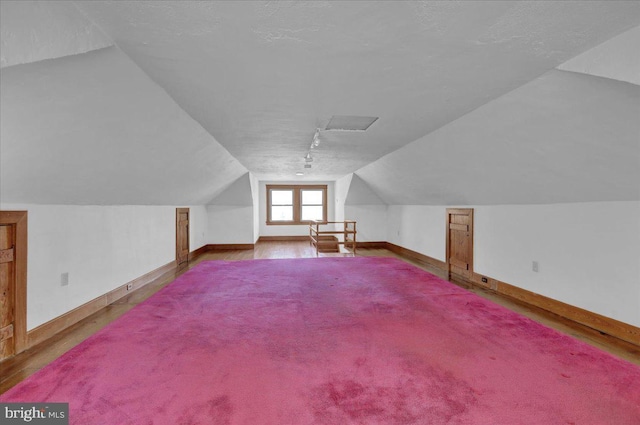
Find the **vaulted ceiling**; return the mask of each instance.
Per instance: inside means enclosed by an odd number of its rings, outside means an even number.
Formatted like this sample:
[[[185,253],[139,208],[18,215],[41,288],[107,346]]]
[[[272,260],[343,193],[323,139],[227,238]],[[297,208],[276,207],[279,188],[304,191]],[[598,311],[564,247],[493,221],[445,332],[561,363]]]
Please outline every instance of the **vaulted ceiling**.
[[[6,202],[128,204],[208,203],[248,172],[263,180],[333,180],[354,173],[386,203],[431,204],[543,203],[640,199],[640,81],[636,80],[640,70],[640,2],[595,1],[575,2],[432,2],[428,1],[388,2],[237,2],[139,1],[1,2],[1,199]],[[333,115],[373,116],[379,119],[365,132],[322,131]],[[320,128],[320,145],[312,151],[312,169],[302,168],[316,128]]]

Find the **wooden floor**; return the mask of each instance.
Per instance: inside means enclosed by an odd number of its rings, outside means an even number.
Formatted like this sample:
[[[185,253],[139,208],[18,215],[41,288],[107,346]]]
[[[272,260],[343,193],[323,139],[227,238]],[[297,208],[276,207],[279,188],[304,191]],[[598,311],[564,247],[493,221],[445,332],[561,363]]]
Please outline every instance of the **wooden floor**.
[[[6,391],[33,373],[54,360],[168,284],[188,269],[185,269],[159,281],[141,288],[74,325],[50,339],[15,356],[0,363],[0,394]],[[594,346],[640,366],[640,347],[596,331],[535,307],[527,306],[520,302],[491,292],[483,288],[470,287],[462,282],[453,282],[477,294],[557,330],[570,335]],[[242,260],[276,258],[311,258],[316,256],[314,251],[307,242],[258,242],[254,250],[236,250],[208,252],[190,264],[189,269],[202,261],[213,260]],[[403,258],[385,249],[358,249],[357,256],[383,256],[400,258],[419,267],[443,278],[446,274],[443,270],[422,265]],[[320,256],[340,256],[345,254],[320,254]]]

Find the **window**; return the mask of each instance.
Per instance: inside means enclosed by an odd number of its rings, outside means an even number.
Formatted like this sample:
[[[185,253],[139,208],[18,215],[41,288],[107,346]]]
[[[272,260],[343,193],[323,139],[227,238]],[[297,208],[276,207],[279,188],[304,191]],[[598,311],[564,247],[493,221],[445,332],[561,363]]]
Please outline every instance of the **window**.
[[[290,225],[293,224],[306,224],[312,220],[327,221],[327,185],[267,185],[267,224],[273,225],[282,224]]]

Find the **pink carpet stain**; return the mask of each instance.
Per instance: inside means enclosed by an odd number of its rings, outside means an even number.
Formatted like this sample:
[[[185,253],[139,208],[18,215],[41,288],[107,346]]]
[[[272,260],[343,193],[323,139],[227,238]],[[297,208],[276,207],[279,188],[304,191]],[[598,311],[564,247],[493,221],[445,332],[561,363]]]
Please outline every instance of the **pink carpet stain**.
[[[640,424],[640,368],[506,309],[400,260],[389,258],[361,257],[282,260],[214,261],[202,263],[129,312],[1,396],[0,402],[70,402],[70,424],[337,424]]]

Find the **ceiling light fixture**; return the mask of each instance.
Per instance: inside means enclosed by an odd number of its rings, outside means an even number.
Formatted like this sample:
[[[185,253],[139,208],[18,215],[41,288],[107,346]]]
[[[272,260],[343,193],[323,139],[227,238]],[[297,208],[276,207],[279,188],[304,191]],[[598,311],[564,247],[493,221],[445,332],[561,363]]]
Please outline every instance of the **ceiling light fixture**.
[[[305,174],[302,172],[296,172],[296,176],[302,176]]]
[[[319,146],[320,142],[320,129],[316,127],[309,149],[307,153],[304,157],[305,163],[305,168],[311,168],[311,167],[310,163],[313,162],[313,158],[311,155],[311,150]]]

